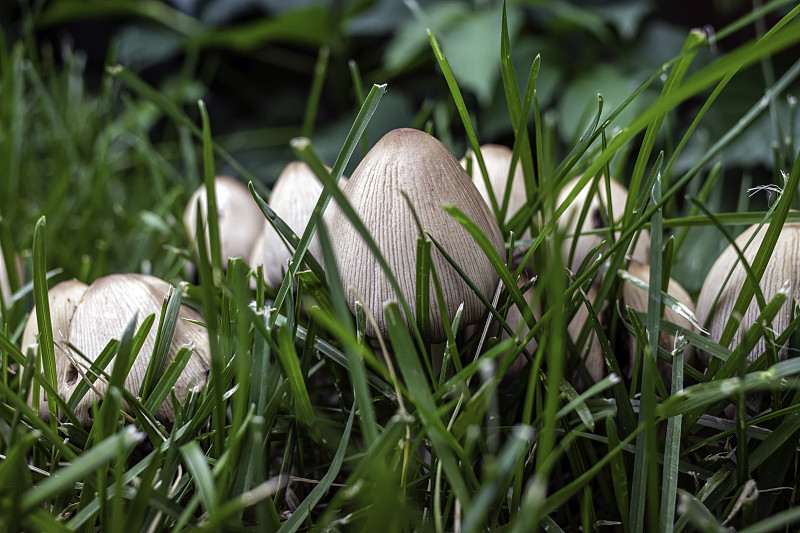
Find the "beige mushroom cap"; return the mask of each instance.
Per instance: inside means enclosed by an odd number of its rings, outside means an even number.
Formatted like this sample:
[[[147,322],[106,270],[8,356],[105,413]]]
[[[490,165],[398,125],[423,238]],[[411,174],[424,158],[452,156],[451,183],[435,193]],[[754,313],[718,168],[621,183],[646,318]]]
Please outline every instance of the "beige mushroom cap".
[[[502,203],[505,193],[513,154],[512,150],[505,146],[493,144],[484,144],[480,148],[494,195],[499,207]],[[511,190],[506,215],[506,223],[526,202],[526,193],[523,173],[521,163],[518,161],[511,183]],[[475,154],[470,152],[469,156],[472,160],[472,168],[473,182],[486,203],[490,206],[490,197]],[[467,162],[466,157],[461,160],[461,165],[466,168]]]
[[[702,287],[697,303],[697,318],[709,331],[712,339],[719,341],[728,318],[731,314],[736,300],[746,280],[746,275],[733,247],[729,245],[722,253],[711,268]],[[786,223],[782,229],[759,286],[768,303],[787,282],[789,286],[789,297],[772,322],[772,329],[776,336],[781,334],[790,323],[792,303],[800,299],[800,270],[797,265],[800,249],[800,223]],[[741,249],[748,263],[752,263],[769,225],[765,223],[751,243],[744,248],[758,227],[757,223],[747,229],[734,240],[735,244]],[[746,311],[729,347],[733,348],[738,345],[747,329],[753,324],[759,313],[757,301],[754,297]],[[748,359],[752,361],[766,349],[763,337],[751,352]],[[782,346],[779,352],[779,358],[783,360],[787,358],[787,346]],[[722,288],[716,308],[711,309],[721,287]],[[732,268],[733,272],[726,284],[725,280]]]
[[[622,295],[623,305],[628,306],[642,313],[647,313],[649,296],[647,292],[627,280],[622,287]],[[694,305],[688,292],[675,280],[669,279],[667,294],[685,306],[690,312],[695,313]],[[692,323],[669,306],[664,306],[663,319],[689,330],[693,329]],[[627,270],[630,274],[646,283],[649,283],[650,269],[649,265],[632,260]],[[661,347],[669,352],[673,351],[674,343],[674,336],[661,332],[659,342]],[[629,337],[630,368],[632,371],[636,339],[632,336]],[[658,365],[663,374],[671,368],[662,359],[658,359]],[[684,356],[688,356],[690,351],[684,350]]]
[[[323,187],[312,170],[306,163],[296,161],[288,164],[281,173],[271,192],[268,204],[276,213],[297,235],[301,236],[309,222],[318,199],[322,192]],[[280,236],[269,221],[262,216],[262,229],[253,246],[249,261],[251,266],[263,265],[265,280],[272,287],[277,287],[281,284],[284,271],[288,268],[287,264],[292,255]],[[321,250],[316,233],[310,242],[308,250],[317,260],[321,260]]]
[[[218,216],[221,252],[223,265],[229,257],[240,257],[247,258],[254,243],[263,226],[264,216],[245,185],[233,178],[226,176],[217,176],[215,180],[215,192]],[[207,202],[205,185],[201,185],[192,195],[184,213],[184,223],[190,236],[196,238],[197,229],[196,225],[197,209],[197,202],[200,201],[201,214],[205,220],[207,208]],[[208,243],[208,233],[206,229],[206,238]]]
[[[79,280],[74,279],[61,282],[49,289],[48,297],[57,369],[57,375],[61,375],[59,369],[66,359],[64,355],[71,319],[88,286]],[[23,332],[21,346],[24,354],[30,346],[36,347],[38,331],[37,313],[34,308],[29,317]],[[40,388],[39,414],[45,420],[49,419],[49,412],[47,400],[44,390]],[[32,406],[31,398],[28,404]]]
[[[386,134],[370,151],[358,166],[342,191],[366,226],[389,265],[412,311],[415,307],[417,227],[413,215],[401,193],[405,191],[419,218],[421,226],[437,240],[484,294],[492,294],[499,278],[486,257],[468,233],[442,209],[441,205],[456,205],[482,229],[500,256],[505,257],[504,244],[497,222],[464,169],[444,145],[432,136],[414,129],[396,129]],[[327,211],[326,222],[331,234],[331,242],[345,289],[352,285],[366,300],[365,305],[375,317],[381,334],[387,335],[382,303],[397,298],[388,280],[364,242],[341,210],[334,203]],[[466,325],[476,322],[485,311],[481,302],[439,252],[432,246],[433,263],[441,281],[447,313],[452,317],[461,303],[465,304],[460,324]],[[446,337],[434,291],[430,291],[431,340],[438,343]],[[352,311],[355,306],[355,297],[348,291],[348,302]],[[367,334],[375,335],[373,328],[368,323]]]
[[[584,187],[575,199],[567,208],[557,222],[557,229],[566,234],[575,234],[582,233],[605,227],[608,214],[608,202],[605,183],[609,183],[611,194],[611,209],[615,222],[619,221],[624,210],[628,190],[616,180],[604,178],[597,185],[597,192],[588,200],[591,184]],[[590,251],[604,239],[604,235],[598,234],[578,236],[574,255],[569,269],[576,272]],[[643,263],[647,262],[649,258],[649,231],[643,229],[637,239],[633,248],[628,250],[633,259]],[[556,206],[562,204],[581,179],[580,175],[566,183],[559,193]],[[568,260],[570,249],[572,245],[572,238],[566,238],[562,245],[562,255],[564,262]],[[586,216],[580,229],[578,229],[578,220],[587,199],[590,203]],[[618,232],[614,235],[619,236]]]
[[[137,329],[147,316],[154,313],[159,316],[163,300],[170,287],[168,283],[156,277],[139,274],[114,274],[96,280],[84,293],[82,301],[75,311],[69,329],[69,341],[93,362],[111,339],[121,339],[129,320],[137,313]],[[194,343],[194,353],[174,387],[176,397],[182,401],[190,387],[201,387],[205,384],[210,362],[207,329],[185,319],[203,322],[202,315],[182,304],[167,358],[166,365],[170,362],[182,345]],[[155,324],[151,329],[124,383],[125,388],[133,394],[138,394],[155,344],[157,329]],[[57,363],[58,391],[61,397],[68,399],[82,378],[80,373],[66,357],[61,357]],[[100,398],[90,389],[75,409],[75,414],[84,425],[91,423],[91,404]],[[171,402],[168,398],[157,411],[156,416],[161,421],[174,421]],[[90,364],[77,356],[72,359],[84,374],[88,369]],[[108,387],[103,380],[98,380],[94,383],[102,396]],[[106,369],[107,374],[112,372],[113,360]]]

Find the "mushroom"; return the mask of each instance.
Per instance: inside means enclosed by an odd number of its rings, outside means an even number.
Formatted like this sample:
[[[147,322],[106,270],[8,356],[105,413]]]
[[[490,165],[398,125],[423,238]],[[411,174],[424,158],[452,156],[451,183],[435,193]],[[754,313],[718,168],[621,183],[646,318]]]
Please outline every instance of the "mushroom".
[[[746,279],[745,271],[732,245],[729,245],[714,263],[705,280],[698,299],[697,310],[698,322],[709,330],[711,338],[718,342]],[[786,223],[782,228],[773,252],[759,285],[767,303],[788,283],[789,297],[772,321],[771,328],[776,336],[780,335],[790,323],[794,302],[800,299],[800,271],[797,266],[800,237],[800,223]],[[756,235],[758,223],[747,229],[735,239],[735,243],[742,251],[746,260],[751,265],[770,224],[764,224]],[[755,321],[760,312],[755,298],[752,299],[729,346],[734,349],[740,342],[743,335]],[[751,362],[765,351],[765,342],[762,337],[747,357]],[[788,345],[779,348],[779,360],[786,360],[788,353]],[[725,281],[731,271],[731,277]],[[704,355],[707,363],[709,357]],[[752,242],[747,244],[754,235]]]
[[[63,375],[63,367],[66,360],[64,353],[67,349],[66,345],[71,319],[80,301],[88,286],[79,280],[74,279],[61,282],[49,289],[48,298],[55,353],[57,366],[57,375]],[[37,338],[39,330],[36,309],[33,309],[29,317],[22,335],[22,348],[23,352],[32,347],[38,350]],[[49,420],[49,410],[46,396],[44,389],[40,389],[39,414],[44,420]],[[29,405],[34,405],[29,397]]]
[[[312,170],[306,163],[296,161],[288,164],[281,173],[271,192],[268,204],[276,213],[298,236],[302,234],[310,220],[317,201],[322,193],[323,187]],[[260,264],[264,266],[264,274],[267,284],[272,287],[280,286],[287,263],[293,254],[268,220],[264,219],[261,224],[261,231],[255,240],[250,256],[249,263],[254,267]],[[321,260],[321,251],[316,233],[309,244],[308,252],[317,259]]]
[[[623,306],[627,306],[641,313],[646,313],[648,309],[648,302],[649,296],[648,292],[631,282],[626,280],[622,287],[622,300]],[[670,279],[668,285],[667,294],[685,306],[690,313],[694,313],[694,306],[688,293],[676,280]],[[668,306],[664,306],[663,319],[689,330],[693,329],[692,323],[686,318]],[[650,269],[649,265],[632,260],[627,270],[632,276],[647,283],[650,275]],[[659,346],[671,353],[674,349],[674,337],[662,331],[659,338]],[[629,378],[633,372],[636,342],[636,337],[628,333],[628,345],[630,357]],[[668,378],[671,366],[659,357],[658,366],[666,382],[671,382]],[[683,352],[685,357],[689,355],[688,349]]]
[[[589,312],[584,302],[577,309],[572,319],[566,328],[577,354],[584,362],[587,372],[594,382],[599,381],[606,373],[605,359],[598,339],[593,329],[589,331],[588,337],[582,344],[578,345],[583,328],[589,317]],[[598,295],[597,287],[591,284],[585,296],[593,305]],[[605,323],[604,315],[601,311],[597,316],[601,326]],[[586,382],[582,379],[578,379],[580,389],[585,388]]]
[[[480,148],[486,167],[489,181],[497,203],[501,207],[508,181],[508,175],[512,160],[512,150],[505,146],[493,144],[484,144]],[[506,223],[526,202],[526,192],[521,163],[517,163],[511,183],[511,191],[509,195],[509,201],[506,213]],[[471,161],[473,180],[479,192],[489,206],[491,204],[489,194],[478,164],[476,155],[472,151],[469,155]],[[467,156],[461,159],[462,166],[467,167]]]
[[[411,310],[415,313],[416,259],[418,229],[411,210],[401,192],[405,192],[418,217],[421,227],[432,235],[484,294],[492,294],[498,281],[498,276],[483,252],[466,230],[441,208],[445,203],[457,206],[481,228],[502,258],[505,254],[504,244],[497,222],[464,169],[441,142],[424,132],[408,128],[389,131],[365,156],[342,191],[370,233],[387,262]],[[384,272],[358,233],[338,206],[333,204],[326,214],[327,225],[330,229],[331,243],[344,286],[353,286],[365,299],[364,306],[376,317],[378,332],[368,323],[368,335],[387,334],[382,304],[397,297]],[[432,260],[441,283],[447,315],[453,316],[460,304],[465,303],[461,323],[464,327],[480,319],[485,310],[480,300],[434,246]],[[434,291],[430,293],[431,342],[441,342],[446,337]],[[348,302],[352,312],[355,307],[355,296],[348,290]]]
[[[58,392],[62,398],[68,399],[89,369],[91,364],[111,339],[120,339],[129,321],[136,314],[138,328],[146,316],[160,313],[164,296],[169,291],[169,283],[155,277],[141,274],[113,274],[96,280],[86,291],[71,320],[68,335],[69,340],[89,361],[75,355],[70,358],[60,355],[57,364]],[[191,387],[201,387],[205,384],[210,362],[207,329],[194,322],[203,322],[201,314],[182,304],[169,349],[166,364],[170,363],[182,345],[194,345],[194,352],[174,387],[176,397],[181,401]],[[148,334],[124,382],[124,388],[134,394],[138,394],[155,345],[157,327],[153,327]],[[74,410],[80,422],[86,425],[91,424],[91,406],[93,402],[101,400],[108,386],[103,379],[98,379],[91,390],[84,396]],[[171,403],[168,398],[157,411],[156,418],[163,422],[171,422],[175,420]],[[114,364],[113,360],[105,370],[110,374]]]
[[[590,186],[584,187],[575,199],[567,208],[557,222],[557,227],[562,233],[573,234],[577,241],[573,258],[569,264],[571,272],[576,272],[586,257],[605,237],[600,234],[581,235],[586,232],[606,227],[609,213],[606,189],[607,182],[611,193],[610,207],[615,222],[619,221],[624,209],[627,197],[627,189],[615,180],[607,178],[597,183],[595,194],[591,197],[588,210],[580,228],[578,228],[578,220],[589,195]],[[642,230],[628,251],[633,259],[643,263],[649,260],[649,231]],[[580,176],[565,183],[558,196],[557,205],[562,204],[581,178]],[[573,240],[567,237],[562,244],[562,256],[565,263],[569,262],[569,255]],[[618,232],[614,235],[619,236]]]
[[[240,182],[228,176],[217,176],[215,180],[215,190],[222,261],[232,257],[248,257],[254,242],[262,228],[264,221],[264,217],[260,209],[250,194],[249,189]],[[192,195],[184,213],[184,223],[190,236],[196,239],[197,229],[197,205],[199,200],[202,218],[206,220],[207,200],[205,185],[201,185]],[[208,244],[208,232],[206,228],[206,241]]]

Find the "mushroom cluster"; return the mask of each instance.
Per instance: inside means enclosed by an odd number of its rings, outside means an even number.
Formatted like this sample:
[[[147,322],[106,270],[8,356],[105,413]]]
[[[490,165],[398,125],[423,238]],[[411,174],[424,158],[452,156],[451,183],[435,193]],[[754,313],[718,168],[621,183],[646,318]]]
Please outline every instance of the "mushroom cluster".
[[[500,278],[480,248],[466,230],[442,209],[442,205],[455,205],[481,228],[502,258],[505,253],[503,240],[497,222],[467,173],[448,149],[434,137],[414,129],[406,128],[391,131],[376,143],[357,167],[342,191],[376,242],[412,311],[416,310],[415,274],[418,227],[409,204],[413,207],[422,230],[430,233],[484,294],[491,294]],[[326,222],[331,234],[331,243],[343,284],[365,298],[364,305],[377,320],[378,332],[368,324],[367,333],[372,336],[388,334],[382,308],[384,302],[398,298],[388,279],[360,235],[337,205],[331,205],[326,213]],[[460,324],[465,325],[479,321],[485,310],[480,300],[436,248],[432,248],[432,260],[441,283],[447,315],[452,318],[460,304],[465,304]],[[436,297],[431,290],[430,301],[431,342],[441,342],[446,337]],[[356,298],[352,291],[348,291],[348,304],[354,312]]]
[[[746,279],[746,273],[733,246],[729,245],[712,266],[702,286],[697,305],[697,318],[708,330],[712,339],[718,342]],[[794,302],[800,300],[800,271],[797,267],[800,245],[800,223],[787,223],[782,227],[775,247],[759,285],[765,300],[769,302],[780,290],[789,290],[789,297],[770,325],[776,336],[780,335],[790,324]],[[742,251],[745,259],[751,265],[770,224],[764,224],[759,231],[756,224],[747,229],[734,240],[735,245]],[[754,297],[742,318],[729,347],[734,348],[741,342],[743,334],[752,326],[760,312],[757,301]],[[747,357],[754,361],[765,349],[765,342],[762,337]],[[788,354],[788,346],[781,346],[778,353],[780,361],[786,359]]]
[[[140,274],[115,274],[100,278],[88,286],[75,280],[58,283],[48,292],[56,362],[57,392],[66,402],[87,373],[92,364],[110,340],[120,339],[129,321],[137,315],[137,328],[148,315],[161,313],[163,299],[170,287],[168,283],[156,277]],[[202,323],[202,315],[182,304],[165,364],[170,363],[182,345],[194,345],[193,354],[174,387],[176,397],[182,400],[191,387],[201,387],[205,384],[210,363],[207,330],[196,322]],[[157,328],[153,327],[148,334],[124,382],[124,388],[134,394],[138,394],[155,347]],[[96,401],[101,401],[107,389],[107,383],[100,377],[75,408],[75,413],[81,424],[88,425],[92,422],[91,406]],[[38,333],[37,317],[34,309],[28,320],[23,335],[23,349],[35,344]],[[171,402],[167,399],[155,414],[161,422],[172,422],[174,418]],[[48,409],[43,391],[40,395],[40,414],[47,417]],[[67,343],[74,345],[87,360],[72,352]],[[113,368],[113,360],[105,370],[109,374]]]

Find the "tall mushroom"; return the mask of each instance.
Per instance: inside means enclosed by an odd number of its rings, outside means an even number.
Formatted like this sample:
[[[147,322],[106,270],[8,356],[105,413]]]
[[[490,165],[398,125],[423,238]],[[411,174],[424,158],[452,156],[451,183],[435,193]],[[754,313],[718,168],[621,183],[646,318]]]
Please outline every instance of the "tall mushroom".
[[[698,321],[708,329],[713,340],[719,341],[728,319],[732,313],[735,302],[746,280],[746,273],[733,247],[729,245],[712,266],[703,285],[698,299],[697,314]],[[773,252],[759,285],[765,299],[768,303],[788,282],[790,296],[773,320],[771,329],[778,337],[790,324],[793,302],[800,300],[800,271],[797,267],[800,245],[800,223],[787,223],[782,228]],[[770,224],[764,224],[756,234],[759,225],[755,224],[747,229],[734,240],[735,244],[741,249],[746,260],[751,265]],[[755,321],[760,312],[757,302],[753,297],[729,346],[733,348],[739,344],[743,335]],[[754,361],[765,349],[765,343],[762,337],[747,358]],[[786,359],[789,346],[781,346],[779,352],[779,359]],[[731,271],[731,277],[725,281]]]
[[[61,282],[49,289],[48,297],[56,363],[56,375],[64,375],[65,367],[67,360],[64,354],[67,349],[66,345],[71,321],[75,311],[88,286],[79,280],[74,279]],[[36,309],[32,310],[23,332],[21,346],[24,353],[29,346],[38,349],[37,338],[39,330]],[[49,419],[49,411],[46,393],[40,388],[39,415],[46,420]],[[30,398],[28,403],[32,405]]]
[[[561,232],[574,235],[577,240],[574,255],[571,262],[567,263],[573,242],[572,238],[565,239],[562,245],[562,254],[564,262],[570,265],[570,270],[576,272],[586,257],[605,237],[600,234],[581,234],[608,226],[609,207],[615,222],[619,221],[624,209],[628,190],[618,182],[612,179],[605,178],[597,183],[596,191],[589,199],[590,185],[585,186],[558,220],[557,226]],[[648,230],[642,230],[628,251],[632,258],[643,263],[648,262],[650,237]],[[561,205],[580,180],[580,175],[566,183],[558,194],[557,205]],[[578,227],[579,218],[587,201],[589,202],[588,210],[582,224]],[[607,197],[606,185],[607,183],[611,193],[610,204]]]
[[[247,258],[257,237],[263,226],[264,216],[245,185],[231,177],[225,176],[217,176],[214,187],[217,207],[221,254],[223,262],[232,257],[238,257]],[[191,196],[184,213],[184,223],[190,236],[196,239],[197,229],[197,206],[199,201],[202,219],[207,219],[207,198],[205,185],[201,185]],[[208,232],[206,228],[206,238],[208,243]]]
[[[90,366],[111,339],[120,339],[129,321],[136,314],[138,328],[147,315],[160,313],[164,296],[168,292],[169,284],[155,277],[139,274],[114,274],[96,280],[86,291],[71,320],[68,339],[90,362],[74,355],[71,359],[62,358],[61,364],[57,364],[58,392],[62,398],[68,399]],[[165,365],[172,361],[181,345],[194,344],[194,352],[174,387],[177,399],[183,399],[190,387],[202,387],[205,383],[210,363],[207,330],[194,322],[203,322],[202,316],[191,308],[181,304],[179,315],[169,349]],[[125,389],[137,395],[155,346],[157,328],[153,327],[147,336],[124,382]],[[101,400],[108,386],[101,378],[94,383],[95,390],[90,390],[75,408],[75,414],[82,423],[88,425],[91,421],[91,406],[94,400]],[[156,416],[159,420],[170,422],[174,420],[171,402],[168,398],[157,411]],[[113,360],[106,369],[107,374],[112,372]]]
[[[271,192],[268,204],[276,213],[298,236],[302,235],[311,217],[317,201],[322,192],[323,187],[312,170],[306,163],[296,161],[288,164],[281,173]],[[280,286],[289,260],[292,254],[280,236],[269,221],[264,218],[261,231],[255,240],[250,256],[250,265],[254,267],[260,264],[264,266],[264,274],[267,284],[273,287]],[[308,252],[317,259],[321,260],[321,253],[318,239],[316,233],[309,244]]]
[[[406,128],[390,131],[372,148],[356,169],[342,191],[370,233],[387,262],[413,312],[415,308],[415,272],[418,229],[411,210],[402,195],[404,191],[417,214],[420,225],[434,237],[484,294],[492,294],[499,277],[480,248],[466,231],[441,208],[446,204],[456,205],[481,228],[501,257],[505,255],[503,240],[497,223],[466,172],[445,146],[433,137],[421,131]],[[344,286],[352,286],[366,299],[364,303],[378,321],[378,333],[368,323],[367,334],[387,333],[382,307],[384,302],[397,297],[387,278],[361,237],[338,206],[332,204],[326,214],[333,249]],[[452,317],[461,303],[465,303],[461,323],[465,325],[477,322],[485,310],[480,300],[434,247],[432,251],[432,259],[441,282],[447,314]],[[431,340],[436,343],[445,339],[445,333],[434,291],[430,293]],[[355,297],[348,290],[348,302],[352,311],[355,306]]]

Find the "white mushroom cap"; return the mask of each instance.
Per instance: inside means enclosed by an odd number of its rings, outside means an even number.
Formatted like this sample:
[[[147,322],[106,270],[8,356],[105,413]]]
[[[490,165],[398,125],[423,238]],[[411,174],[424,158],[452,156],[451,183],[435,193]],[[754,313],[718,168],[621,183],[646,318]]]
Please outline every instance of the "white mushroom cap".
[[[468,233],[441,208],[445,204],[456,205],[483,230],[500,256],[505,257],[504,243],[496,221],[466,172],[442,143],[426,133],[412,129],[396,129],[386,134],[370,151],[358,166],[342,191],[366,226],[389,265],[412,311],[415,307],[415,273],[418,230],[411,211],[401,193],[405,191],[418,216],[422,229],[430,232],[485,295],[492,295],[499,278],[486,257]],[[382,335],[387,333],[382,306],[385,301],[397,298],[388,280],[364,242],[337,205],[331,205],[327,212],[326,221],[340,274],[345,287],[353,285],[366,300],[365,305],[375,317]],[[485,311],[481,302],[439,252],[432,246],[433,263],[441,280],[447,314],[452,317],[461,303],[465,303],[461,324],[466,325],[476,322]],[[430,302],[431,340],[436,343],[446,338],[435,294],[431,291]],[[355,297],[348,292],[348,302],[352,312],[355,306]],[[371,335],[377,334],[368,323],[367,332]]]
[[[111,339],[121,339],[129,320],[137,313],[137,329],[146,316],[155,313],[157,317],[161,310],[163,299],[169,288],[168,283],[156,277],[139,274],[114,274],[96,280],[86,291],[72,318],[69,330],[69,341],[93,362]],[[168,365],[182,345],[194,343],[194,352],[174,388],[177,399],[182,400],[190,387],[201,387],[205,384],[210,362],[207,329],[185,319],[203,322],[202,315],[182,304],[166,362]],[[137,358],[124,382],[125,388],[134,394],[138,393],[155,346],[157,320],[146,338]],[[57,363],[58,393],[67,400],[83,377],[68,359],[61,357]],[[91,404],[99,397],[90,389],[75,409],[75,414],[82,423],[88,425],[91,421]],[[155,416],[162,421],[174,421],[174,415],[169,397],[158,410]],[[76,355],[73,360],[83,374],[90,368],[88,363]],[[93,384],[103,395],[108,387],[101,378]],[[105,369],[108,374],[112,372],[114,361]]]
[[[502,203],[504,197],[513,154],[512,150],[505,146],[493,144],[484,144],[480,148],[494,195],[499,207]],[[518,162],[512,179],[508,207],[506,213],[506,222],[526,203],[526,193],[523,173],[521,163]],[[489,206],[491,205],[488,191],[477,161],[476,155],[470,151],[469,155],[472,160],[472,172],[473,180],[479,192]],[[466,157],[461,160],[461,165],[466,168],[467,162]]]
[[[61,282],[49,289],[48,297],[57,369],[57,375],[60,375],[59,369],[66,360],[63,352],[67,349],[66,345],[71,319],[88,286],[79,280],[74,279]],[[36,309],[33,309],[29,317],[23,332],[21,347],[24,354],[30,345],[38,350],[37,345],[38,326]],[[45,420],[49,419],[49,412],[46,393],[40,388],[39,415]],[[32,406],[31,398],[28,404]]]
[[[646,313],[648,309],[648,303],[649,297],[648,292],[628,281],[624,281],[622,288],[622,295],[623,305],[628,306],[642,313]],[[694,313],[694,305],[688,292],[675,280],[669,279],[667,294],[685,306],[690,312]],[[692,323],[669,306],[664,306],[663,319],[689,330],[693,329]],[[628,272],[635,277],[647,283],[649,282],[650,270],[649,265],[633,260],[628,267]],[[659,340],[660,346],[670,353],[674,349],[674,336],[661,332]],[[629,337],[630,369],[632,373],[635,351],[636,338],[631,335]],[[659,357],[658,364],[663,376],[667,373],[671,367]],[[688,349],[683,352],[686,358],[690,353]]]
[[[271,192],[268,204],[276,213],[297,235],[301,236],[309,222],[318,199],[322,192],[323,187],[312,170],[306,163],[296,161],[288,164],[281,173]],[[251,266],[263,265],[265,280],[270,287],[278,287],[282,282],[283,274],[288,268],[287,264],[292,255],[280,236],[269,221],[262,216],[261,231],[254,243],[249,260]],[[317,260],[321,260],[321,250],[316,233],[310,242],[308,250]]]
[[[575,234],[578,240],[573,259],[570,265],[570,270],[576,272],[590,251],[604,239],[604,235],[596,234],[577,236],[578,233],[582,233],[608,226],[606,222],[608,213],[608,202],[605,183],[609,183],[611,194],[611,209],[615,222],[619,221],[623,213],[628,191],[623,185],[613,179],[603,178],[597,185],[597,192],[589,200],[589,208],[580,229],[578,229],[578,220],[588,197],[591,185],[584,187],[575,199],[567,208],[557,222],[557,227],[563,234]],[[649,231],[642,230],[633,248],[628,250],[633,259],[643,263],[647,262],[649,258]],[[577,184],[580,176],[566,183],[559,193],[556,206],[562,204]],[[562,244],[562,255],[564,262],[568,260],[572,239],[567,237]],[[618,232],[614,235],[619,236]]]
[[[733,247],[729,245],[722,253],[711,268],[702,287],[697,303],[697,317],[700,324],[704,324],[709,331],[712,339],[719,341],[728,318],[731,314],[736,300],[746,280],[746,275]],[[789,297],[772,322],[772,329],[776,336],[780,335],[790,323],[792,306],[800,297],[800,270],[797,265],[800,254],[800,223],[787,223],[782,227],[779,237],[760,283],[760,287],[767,303],[788,283]],[[736,245],[743,250],[744,257],[751,264],[770,224],[764,224],[749,246],[743,249],[758,227],[757,223],[747,229],[735,239]],[[744,333],[753,324],[759,313],[757,302],[755,296],[746,311],[729,347],[733,348],[739,344]],[[748,360],[754,360],[766,349],[763,337],[749,355]],[[779,352],[779,359],[784,360],[787,356],[787,346],[782,346]],[[721,287],[721,293],[716,307],[711,309]],[[727,283],[724,282],[732,268],[733,273]]]
[[[229,257],[240,257],[247,258],[254,243],[263,226],[264,216],[245,185],[233,178],[226,176],[217,176],[215,180],[215,192],[218,216],[221,252],[223,265]],[[197,229],[196,225],[197,207],[198,200],[200,201],[201,215],[206,219],[207,202],[205,185],[201,185],[192,195],[184,213],[184,223],[190,236],[196,238]],[[206,238],[208,243],[208,233],[206,229]]]

